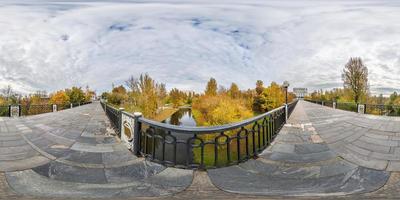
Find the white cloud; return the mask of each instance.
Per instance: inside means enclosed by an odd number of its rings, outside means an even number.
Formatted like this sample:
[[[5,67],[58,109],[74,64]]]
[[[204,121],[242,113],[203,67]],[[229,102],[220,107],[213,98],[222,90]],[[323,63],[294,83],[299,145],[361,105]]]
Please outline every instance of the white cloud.
[[[159,1],[150,2],[116,1],[76,1],[72,3],[49,1],[26,3],[6,2],[0,3],[0,25],[3,29],[0,33],[0,87],[11,83],[18,91],[27,92],[39,89],[54,90],[76,85],[84,86],[88,84],[99,91],[109,89],[112,83],[120,84],[131,75],[138,75],[146,72],[160,81],[167,83],[168,87],[202,90],[207,80],[212,76],[225,86],[235,81],[243,88],[254,87],[255,80],[261,79],[265,82],[289,80],[296,87],[307,87],[311,89],[341,87],[340,72],[350,56],[362,57],[370,70],[371,91],[378,93],[400,88],[400,22],[400,4],[395,2],[369,1],[310,2],[290,1],[284,2],[244,1],[208,1]]]

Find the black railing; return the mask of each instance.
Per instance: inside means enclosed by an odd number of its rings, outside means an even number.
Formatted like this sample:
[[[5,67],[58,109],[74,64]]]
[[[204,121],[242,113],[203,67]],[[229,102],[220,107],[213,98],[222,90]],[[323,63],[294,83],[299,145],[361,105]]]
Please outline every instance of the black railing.
[[[360,105],[364,105],[364,113],[367,114],[379,115],[392,116],[400,116],[400,106],[398,105],[368,104],[360,104],[349,102],[341,102],[325,101],[321,101],[311,100],[305,99],[305,101],[318,104],[323,105],[330,107],[334,107],[333,104],[336,103],[336,109],[344,110],[354,112],[359,112],[358,108]]]
[[[294,110],[294,109],[298,102],[298,100],[296,100],[293,102],[288,104],[288,116],[290,116]]]
[[[112,126],[116,132],[119,137],[121,137],[120,132],[121,134],[121,112],[120,110],[113,107],[112,106],[105,103],[101,102],[102,107],[110,121]]]
[[[365,107],[366,108],[365,113],[368,114],[380,115],[391,116],[400,116],[400,106],[394,105],[376,105],[366,104]]]
[[[357,103],[345,102],[339,102],[337,103],[336,104],[336,108],[338,109],[354,112],[358,112],[358,105]]]
[[[286,122],[286,111],[284,106],[263,114],[240,122],[220,126],[208,127],[194,127],[176,126],[158,122],[141,117],[137,118],[134,129],[136,131],[133,143],[137,144],[136,153],[147,158],[152,161],[168,166],[183,168],[197,168],[202,169],[223,167],[237,164],[258,156],[273,140]],[[102,106],[110,120],[112,125],[120,132],[121,128],[121,117],[123,113],[119,110],[102,102]],[[298,101],[288,104],[288,116],[292,113]],[[131,114],[130,117],[135,118]]]
[[[46,105],[21,105],[20,107],[21,111],[21,115],[23,116],[34,115],[46,113],[53,112],[53,108],[52,105],[44,104]]]
[[[49,104],[44,104],[40,105],[12,105],[12,107],[18,107],[19,111],[19,116],[24,116],[35,115],[40,114],[53,112],[53,105]],[[10,116],[10,105],[2,105],[4,106],[0,106],[0,117],[6,117]],[[62,104],[57,105],[57,111],[65,110],[71,108],[71,104]],[[76,107],[82,105],[86,105],[92,103],[91,100],[90,102],[78,103],[73,105],[72,107]]]
[[[10,115],[10,107],[7,105],[0,105],[0,117],[9,117]]]

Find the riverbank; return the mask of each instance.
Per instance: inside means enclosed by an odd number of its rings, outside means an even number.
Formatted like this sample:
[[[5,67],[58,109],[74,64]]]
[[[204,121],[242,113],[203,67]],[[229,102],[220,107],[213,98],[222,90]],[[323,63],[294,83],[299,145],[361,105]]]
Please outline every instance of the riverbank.
[[[166,108],[163,110],[152,119],[159,122],[161,122],[167,119],[173,115],[173,114],[179,110],[178,108]]]

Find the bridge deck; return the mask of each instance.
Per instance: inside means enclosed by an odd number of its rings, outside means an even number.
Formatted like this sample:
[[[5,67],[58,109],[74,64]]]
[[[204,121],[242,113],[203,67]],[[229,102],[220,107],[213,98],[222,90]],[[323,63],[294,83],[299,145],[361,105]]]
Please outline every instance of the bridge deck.
[[[271,146],[263,152],[258,159],[235,166],[202,172],[169,168],[145,161],[130,154],[118,140],[112,136],[113,132],[109,127],[109,123],[98,103],[60,112],[16,119],[0,118],[0,198],[15,199],[26,198],[26,199],[94,197],[147,197],[158,198],[166,195],[176,199],[199,198],[218,198],[222,199],[234,197],[240,199],[274,197],[285,195],[313,197],[332,195],[348,195],[341,198],[376,198],[380,197],[393,198],[399,197],[400,181],[400,143],[400,118],[370,116],[336,110],[306,102],[300,101],[291,117]]]

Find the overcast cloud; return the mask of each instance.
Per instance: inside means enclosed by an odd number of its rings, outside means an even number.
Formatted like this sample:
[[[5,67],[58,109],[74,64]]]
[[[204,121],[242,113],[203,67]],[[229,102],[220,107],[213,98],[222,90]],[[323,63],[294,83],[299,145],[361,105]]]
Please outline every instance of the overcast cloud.
[[[112,83],[121,84],[131,75],[137,76],[142,73],[148,73],[157,80],[166,83],[168,88],[177,87],[183,89],[201,91],[209,77],[215,77],[219,83],[227,86],[232,82],[236,82],[242,88],[253,88],[256,80],[260,79],[267,83],[274,81],[280,83],[287,79],[293,87],[306,87],[310,90],[342,87],[341,70],[351,56],[362,57],[370,71],[371,92],[387,94],[400,89],[400,3],[393,1],[351,1],[327,2],[313,1],[309,2],[291,1],[205,1],[78,1],[67,2],[42,0],[34,2],[20,1],[0,1],[0,87],[10,84],[19,92],[32,92],[36,90],[52,91],[76,85],[83,86],[88,85],[99,91],[110,89]]]

